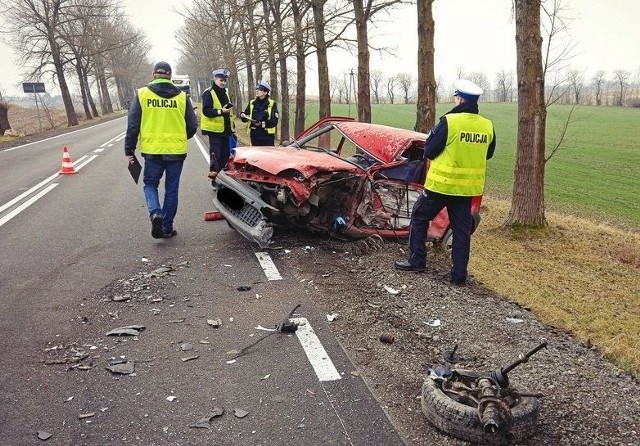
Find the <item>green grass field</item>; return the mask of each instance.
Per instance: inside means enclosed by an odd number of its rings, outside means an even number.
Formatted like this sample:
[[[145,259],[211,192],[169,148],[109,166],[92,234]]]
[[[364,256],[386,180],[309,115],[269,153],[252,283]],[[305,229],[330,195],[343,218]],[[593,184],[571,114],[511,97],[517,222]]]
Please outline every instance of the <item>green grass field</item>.
[[[640,208],[638,191],[640,184],[640,109],[633,108],[581,106],[574,109],[564,142],[561,147],[547,163],[545,171],[545,204],[548,209],[604,221],[616,226],[640,227]],[[480,103],[480,112],[493,121],[496,129],[497,145],[495,156],[489,163],[487,178],[487,194],[505,198],[511,198],[516,152],[517,122],[517,103]],[[415,123],[415,104],[382,104],[372,106],[372,122],[403,128],[412,129]],[[548,108],[547,125],[547,151],[554,147],[571,109],[569,105],[555,105]],[[354,104],[332,104],[332,114],[356,117],[356,109]],[[307,125],[316,121],[318,115],[316,103],[310,103],[307,107]],[[437,106],[438,117],[452,108],[453,104],[444,103]]]

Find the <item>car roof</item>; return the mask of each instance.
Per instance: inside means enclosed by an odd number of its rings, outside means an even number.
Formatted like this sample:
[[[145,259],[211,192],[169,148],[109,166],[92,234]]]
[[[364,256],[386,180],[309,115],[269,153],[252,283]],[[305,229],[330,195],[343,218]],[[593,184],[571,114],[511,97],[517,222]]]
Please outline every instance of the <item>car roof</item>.
[[[351,121],[334,123],[334,127],[339,130],[342,134],[363,150],[383,162],[388,163],[398,160],[403,152],[412,146],[424,147],[427,135],[410,130],[375,124]]]

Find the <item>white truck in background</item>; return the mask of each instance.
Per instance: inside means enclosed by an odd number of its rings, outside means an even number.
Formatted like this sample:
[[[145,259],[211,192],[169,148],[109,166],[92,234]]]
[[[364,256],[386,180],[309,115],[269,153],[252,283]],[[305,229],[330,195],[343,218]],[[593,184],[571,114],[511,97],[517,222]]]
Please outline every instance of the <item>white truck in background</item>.
[[[188,75],[172,75],[172,81],[180,90],[185,91],[188,97],[192,96],[191,95],[190,80]]]

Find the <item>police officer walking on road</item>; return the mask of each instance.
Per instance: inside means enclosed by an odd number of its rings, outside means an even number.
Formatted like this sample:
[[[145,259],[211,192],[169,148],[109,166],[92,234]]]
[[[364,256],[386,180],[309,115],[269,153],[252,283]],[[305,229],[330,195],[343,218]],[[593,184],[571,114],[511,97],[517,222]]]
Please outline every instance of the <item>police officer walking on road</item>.
[[[256,86],[256,98],[250,101],[245,110],[240,116],[243,122],[246,122],[250,136],[252,146],[275,146],[275,136],[279,115],[275,101],[270,96],[270,86],[265,80],[259,80]]]
[[[143,178],[145,199],[152,225],[152,238],[168,238],[177,235],[173,225],[178,206],[179,183],[184,161],[187,155],[188,140],[197,132],[197,118],[189,98],[171,82],[171,66],[166,62],[159,62],[154,65],[153,76],[154,80],[146,86],[137,90],[136,95],[130,106],[124,149],[130,164],[135,161],[134,152],[139,138],[141,154],[144,158],[144,167]],[[165,191],[163,205],[159,202],[158,185],[165,173]]]
[[[424,271],[426,267],[426,249],[425,244],[430,221],[446,206],[453,234],[450,282],[455,285],[464,285],[466,281],[470,247],[470,240],[472,227],[471,202],[472,197],[483,194],[485,181],[486,161],[492,157],[495,149],[496,140],[493,125],[491,121],[479,115],[478,100],[483,91],[480,87],[468,80],[458,80],[455,85],[455,107],[441,118],[431,131],[426,143],[424,157],[431,161],[425,182],[425,188],[413,207],[410,228],[408,259],[394,262],[396,269],[403,271]]]
[[[230,72],[225,69],[217,69],[212,72],[213,78],[213,85],[202,93],[202,102],[200,126],[203,134],[207,135],[209,139],[210,167],[208,177],[213,182],[218,172],[225,167],[230,156],[230,138],[235,138],[235,127],[233,105],[230,99],[228,90],[226,86]]]

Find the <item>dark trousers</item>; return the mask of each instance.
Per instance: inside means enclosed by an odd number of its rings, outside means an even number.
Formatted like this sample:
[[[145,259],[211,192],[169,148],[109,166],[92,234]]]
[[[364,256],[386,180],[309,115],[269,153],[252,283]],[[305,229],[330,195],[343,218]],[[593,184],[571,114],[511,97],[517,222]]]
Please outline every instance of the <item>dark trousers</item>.
[[[256,137],[252,136],[250,137],[252,146],[274,146],[275,144],[275,135],[261,135]]]
[[[472,226],[471,205],[471,197],[461,197],[445,195],[425,190],[419,197],[412,210],[409,241],[409,262],[415,266],[422,267],[426,266],[426,249],[425,244],[430,221],[446,206],[451,226],[453,232],[451,281],[460,282],[466,280],[470,248],[470,239]]]
[[[230,156],[229,137],[228,135],[218,134],[214,134],[208,133],[209,143],[210,165],[210,171],[214,171],[218,172],[224,169]]]

